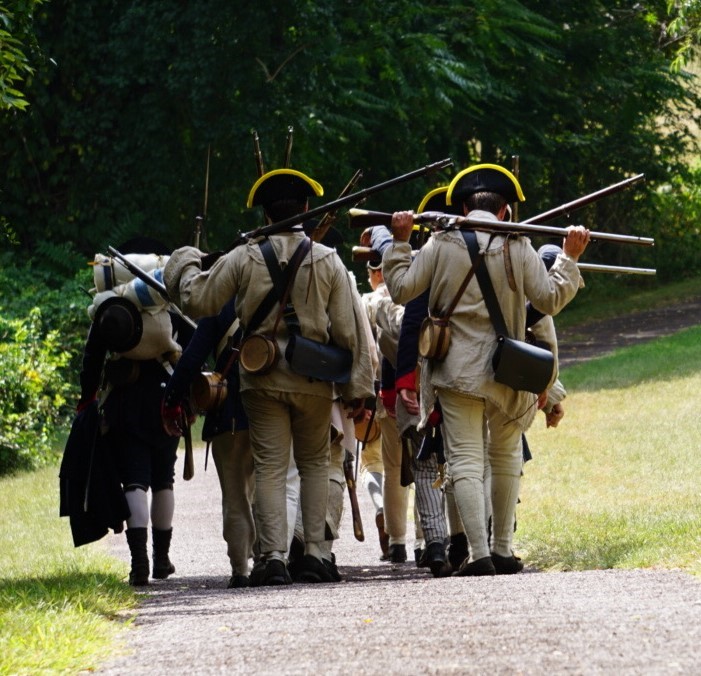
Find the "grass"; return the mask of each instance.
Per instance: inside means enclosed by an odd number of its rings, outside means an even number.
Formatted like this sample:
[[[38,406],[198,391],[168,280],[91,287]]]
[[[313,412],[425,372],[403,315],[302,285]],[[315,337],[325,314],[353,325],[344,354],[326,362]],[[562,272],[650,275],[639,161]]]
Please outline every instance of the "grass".
[[[662,339],[619,351],[612,355],[566,369],[561,374],[569,393],[565,401],[566,415],[558,428],[547,430],[540,415],[527,435],[535,458],[526,465],[516,538],[517,548],[531,565],[550,570],[651,567],[680,568],[701,577],[701,505],[699,483],[701,472],[701,426],[698,420],[698,393],[701,389],[701,326]]]
[[[54,467],[35,472],[2,479],[0,483],[0,511],[3,515],[0,543],[0,674],[28,674],[70,672],[94,669],[114,651],[120,630],[129,621],[123,612],[136,607],[136,595],[124,582],[127,571],[125,564],[107,556],[98,545],[89,545],[77,549],[73,547],[68,521],[58,517],[58,470]]]

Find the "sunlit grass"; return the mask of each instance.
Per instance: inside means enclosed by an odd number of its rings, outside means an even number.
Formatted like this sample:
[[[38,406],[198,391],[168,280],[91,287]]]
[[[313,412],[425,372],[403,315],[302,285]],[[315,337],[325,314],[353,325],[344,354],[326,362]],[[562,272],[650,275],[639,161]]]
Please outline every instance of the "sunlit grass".
[[[57,468],[53,467],[34,473],[1,479],[0,484],[0,512],[3,516],[0,538],[0,674],[24,674],[70,672],[93,669],[115,650],[115,640],[126,619],[122,613],[135,606],[135,594],[124,582],[126,571],[125,565],[104,554],[100,545],[89,545],[76,549],[73,545],[67,520],[58,518],[58,487]]]
[[[517,545],[529,564],[543,568],[572,569],[652,567],[681,568],[701,576],[701,424],[699,420],[699,393],[701,389],[701,327],[651,343],[622,350],[614,355],[564,370],[561,376],[570,394],[565,401],[566,415],[558,428],[547,430],[540,415],[527,435],[535,458],[526,465],[518,517]]]

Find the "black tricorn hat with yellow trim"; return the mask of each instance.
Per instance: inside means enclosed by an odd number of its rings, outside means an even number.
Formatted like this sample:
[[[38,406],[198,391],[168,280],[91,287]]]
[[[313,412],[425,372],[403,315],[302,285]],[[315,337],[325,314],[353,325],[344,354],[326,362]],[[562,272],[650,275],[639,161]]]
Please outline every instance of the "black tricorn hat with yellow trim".
[[[323,196],[323,188],[320,184],[301,172],[291,169],[284,168],[270,171],[262,175],[254,184],[250,191],[247,202],[249,208],[258,205],[265,206],[278,201],[285,201],[290,200],[304,203],[309,196]]]
[[[442,186],[429,191],[423,198],[418,207],[416,213],[429,212],[439,212],[453,215],[457,214],[462,216],[461,204],[449,205],[446,200],[449,186]]]
[[[447,205],[459,205],[471,195],[480,192],[490,192],[499,194],[509,203],[526,200],[524,196],[519,183],[515,176],[509,171],[497,165],[491,164],[479,164],[468,168],[457,174],[449,185],[446,199]]]

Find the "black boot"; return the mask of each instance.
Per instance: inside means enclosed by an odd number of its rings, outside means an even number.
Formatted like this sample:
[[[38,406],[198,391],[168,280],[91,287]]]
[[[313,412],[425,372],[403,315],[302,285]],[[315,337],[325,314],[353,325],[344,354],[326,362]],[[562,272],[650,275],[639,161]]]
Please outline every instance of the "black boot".
[[[160,579],[165,579],[175,572],[175,568],[169,558],[169,551],[172,534],[172,528],[167,530],[159,530],[152,527],[153,549],[153,578]]]
[[[126,530],[126,536],[131,555],[131,570],[129,576],[129,584],[133,586],[141,586],[148,585],[149,581],[149,562],[147,548],[147,528],[130,528]]]
[[[448,546],[448,560],[454,571],[457,571],[460,567],[462,563],[468,556],[468,545],[466,536],[464,533],[461,533],[450,536],[450,543]]]

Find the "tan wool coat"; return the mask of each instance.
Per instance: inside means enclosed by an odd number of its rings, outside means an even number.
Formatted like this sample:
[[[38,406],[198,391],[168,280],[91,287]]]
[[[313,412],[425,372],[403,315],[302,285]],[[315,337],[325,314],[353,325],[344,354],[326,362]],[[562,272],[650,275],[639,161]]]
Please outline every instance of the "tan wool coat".
[[[345,267],[334,249],[315,243],[299,267],[290,296],[304,337],[325,343],[333,341],[337,346],[348,349],[354,354],[350,383],[336,386],[338,393],[345,401],[372,396],[374,392],[371,357],[360,298]],[[272,287],[272,281],[258,244],[251,241],[234,249],[222,257],[207,271],[200,270],[201,252],[191,247],[179,248],[171,257],[164,273],[167,290],[185,313],[194,318],[216,314],[229,299],[236,295],[236,313],[243,326],[247,326],[261,302]],[[281,357],[276,367],[267,375],[250,375],[241,370],[241,389],[264,389],[316,395],[332,399],[335,395],[332,383],[310,380],[291,371],[284,357],[289,335],[285,322],[281,318],[276,335]],[[302,232],[288,232],[269,237],[279,263],[284,268],[305,236]],[[257,328],[258,333],[269,334],[274,327],[279,304]]]
[[[451,341],[447,357],[441,362],[429,361],[428,373],[423,374],[434,388],[447,388],[491,401],[506,415],[517,420],[523,430],[529,427],[535,414],[535,395],[527,392],[517,392],[505,385],[495,382],[491,362],[496,346],[496,336],[476,278],[473,277],[457,305],[451,319]],[[525,336],[525,316],[527,298],[540,311],[550,315],[556,315],[575,295],[580,283],[580,275],[575,260],[560,254],[549,273],[527,237],[512,238],[509,242],[510,255],[516,291],[510,290],[504,260],[504,236],[496,235],[490,243],[491,234],[478,232],[477,239],[494,287],[510,337],[523,340]],[[394,302],[405,303],[430,287],[429,307],[432,313],[448,308],[472,264],[461,232],[444,231],[433,234],[412,261],[410,243],[395,242],[384,252],[383,263],[384,278]],[[482,211],[474,211],[469,214],[480,220],[496,220],[495,215]]]

